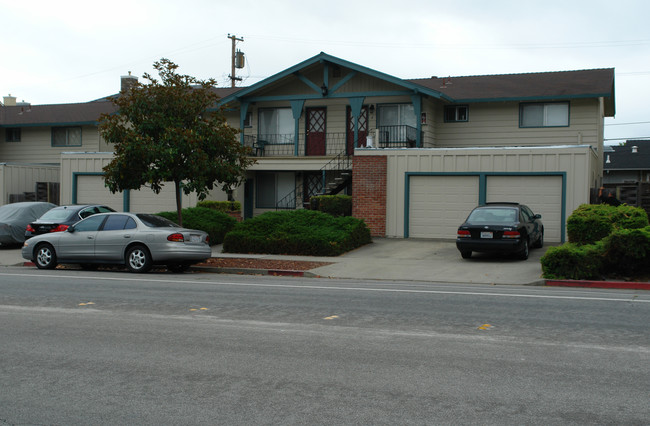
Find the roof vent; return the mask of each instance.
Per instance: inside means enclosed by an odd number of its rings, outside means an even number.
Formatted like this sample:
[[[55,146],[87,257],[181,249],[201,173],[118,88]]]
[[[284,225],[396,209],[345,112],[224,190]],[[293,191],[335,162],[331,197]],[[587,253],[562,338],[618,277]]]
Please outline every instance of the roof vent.
[[[609,164],[611,163],[610,157],[609,153],[606,158],[606,162],[604,163]]]
[[[636,146],[632,146],[632,148],[631,152],[634,154],[638,153],[638,147]]]

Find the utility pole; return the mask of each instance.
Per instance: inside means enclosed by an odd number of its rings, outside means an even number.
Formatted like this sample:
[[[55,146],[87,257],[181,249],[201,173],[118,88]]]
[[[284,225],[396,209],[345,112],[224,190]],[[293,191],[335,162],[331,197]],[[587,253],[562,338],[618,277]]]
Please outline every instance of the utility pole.
[[[243,68],[243,53],[236,50],[236,42],[239,41],[243,42],[244,41],[243,37],[239,38],[235,35],[228,34],[227,38],[230,38],[232,41],[231,66],[231,74],[229,77],[231,80],[231,87],[235,87],[236,81],[240,81],[243,79],[236,77],[235,72],[235,68]]]

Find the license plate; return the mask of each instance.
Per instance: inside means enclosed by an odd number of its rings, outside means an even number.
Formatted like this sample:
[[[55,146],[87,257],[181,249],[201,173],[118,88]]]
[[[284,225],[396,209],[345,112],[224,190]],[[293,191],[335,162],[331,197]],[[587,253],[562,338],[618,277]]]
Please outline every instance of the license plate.
[[[197,243],[201,242],[201,236],[199,235],[191,235],[190,241],[193,243]]]
[[[487,232],[483,231],[485,232],[481,232],[480,237],[483,239],[492,239],[493,237],[493,232]]]

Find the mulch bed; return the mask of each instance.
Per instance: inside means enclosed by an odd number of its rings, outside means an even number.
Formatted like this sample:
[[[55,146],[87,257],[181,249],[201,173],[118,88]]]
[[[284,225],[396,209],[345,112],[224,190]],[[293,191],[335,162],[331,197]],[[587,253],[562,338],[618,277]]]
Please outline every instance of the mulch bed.
[[[270,259],[248,258],[225,258],[217,257],[208,259],[206,262],[195,265],[198,266],[216,267],[227,268],[259,269],[278,270],[303,271],[333,264],[331,262],[304,261],[296,260],[282,260]]]

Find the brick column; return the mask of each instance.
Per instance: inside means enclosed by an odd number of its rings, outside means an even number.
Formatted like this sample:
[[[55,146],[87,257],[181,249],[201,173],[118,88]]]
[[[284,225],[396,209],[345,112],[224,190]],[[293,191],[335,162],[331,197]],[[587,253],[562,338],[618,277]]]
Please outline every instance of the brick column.
[[[386,235],[386,197],[387,175],[387,156],[364,156],[353,156],[352,203],[352,215],[357,218],[363,219],[370,229],[372,236],[383,237]]]

